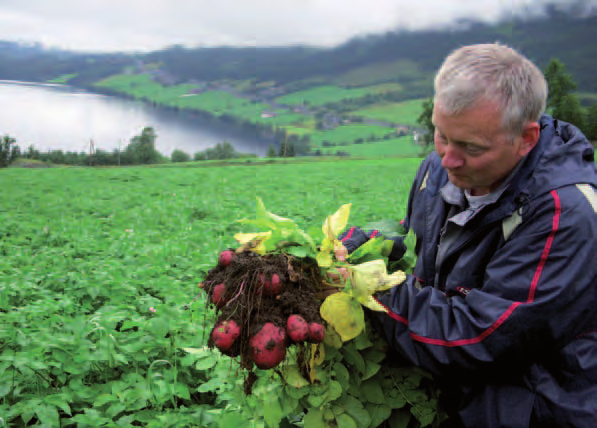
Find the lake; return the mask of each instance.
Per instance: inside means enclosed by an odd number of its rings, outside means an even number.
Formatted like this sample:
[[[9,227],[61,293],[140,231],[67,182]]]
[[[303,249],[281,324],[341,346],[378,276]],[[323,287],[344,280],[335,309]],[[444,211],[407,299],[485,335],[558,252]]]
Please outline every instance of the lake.
[[[96,149],[111,151],[119,146],[123,149],[134,135],[138,135],[145,126],[152,126],[157,133],[156,149],[168,157],[174,149],[180,149],[192,155],[220,142],[228,141],[240,152],[262,155],[266,153],[268,145],[253,135],[245,135],[224,125],[216,124],[178,112],[153,107],[137,101],[85,92],[66,86],[4,81],[0,81],[0,136],[9,135],[15,139],[23,152],[30,145],[41,151],[58,150],[79,152],[88,150],[90,140],[93,140]]]

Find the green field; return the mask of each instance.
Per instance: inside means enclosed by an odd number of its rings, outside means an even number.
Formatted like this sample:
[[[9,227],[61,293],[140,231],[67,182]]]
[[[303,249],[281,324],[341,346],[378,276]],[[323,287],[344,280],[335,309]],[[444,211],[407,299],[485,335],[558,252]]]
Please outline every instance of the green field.
[[[390,91],[396,91],[401,89],[400,85],[392,83],[358,88],[346,88],[335,86],[324,85],[285,95],[276,99],[278,103],[290,105],[299,105],[303,104],[316,105],[320,105],[337,102],[345,99],[358,98],[370,94],[382,93]]]
[[[418,157],[423,149],[414,142],[412,136],[403,137],[376,142],[357,144],[327,148],[321,151],[324,154],[334,154],[338,151],[342,151],[356,157],[387,157],[391,156]]]
[[[310,162],[279,165],[235,166],[216,168],[80,168],[35,170],[15,168],[0,170],[0,338],[0,418],[3,426],[155,427],[218,426],[263,426],[263,418],[281,405],[279,385],[261,372],[252,397],[242,395],[242,373],[230,359],[203,348],[205,338],[202,329],[206,314],[203,296],[193,303],[199,281],[206,270],[214,265],[219,251],[234,244],[233,234],[243,229],[236,220],[254,215],[255,197],[260,195],[270,211],[296,220],[304,229],[320,230],[323,219],[344,203],[353,202],[351,225],[388,218],[399,219],[404,215],[406,199],[419,159],[392,159],[372,161]],[[181,349],[187,347],[199,349],[193,355]]]
[[[343,143],[351,144],[357,139],[361,138],[366,139],[370,137],[380,138],[395,131],[393,128],[383,127],[374,125],[358,124],[341,126],[331,130],[319,131],[313,131],[309,134],[313,148],[322,147],[324,141],[326,141],[338,144]]]
[[[398,103],[393,103],[377,104],[363,109],[352,111],[350,114],[367,118],[381,120],[399,124],[415,126],[417,125],[417,120],[422,111],[422,106],[426,99],[416,99]]]

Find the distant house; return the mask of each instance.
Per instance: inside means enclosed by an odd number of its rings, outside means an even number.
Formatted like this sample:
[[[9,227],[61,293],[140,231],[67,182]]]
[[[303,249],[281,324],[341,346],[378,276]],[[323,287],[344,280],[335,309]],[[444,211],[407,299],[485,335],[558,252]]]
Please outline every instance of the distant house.
[[[399,136],[402,136],[407,135],[408,131],[408,127],[406,126],[398,126],[397,128],[396,126],[396,131]]]
[[[276,112],[268,111],[263,111],[261,114],[261,118],[265,119],[268,118],[272,118],[277,116],[277,114]]]

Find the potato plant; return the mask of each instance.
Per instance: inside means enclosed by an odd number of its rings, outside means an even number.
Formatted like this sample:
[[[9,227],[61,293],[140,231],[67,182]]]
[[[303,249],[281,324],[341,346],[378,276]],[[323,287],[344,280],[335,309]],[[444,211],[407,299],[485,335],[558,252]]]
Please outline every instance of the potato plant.
[[[240,244],[238,249],[227,249],[220,254],[218,264],[211,269],[201,287],[208,294],[208,303],[215,307],[218,315],[211,330],[209,345],[232,358],[239,357],[240,367],[246,369],[244,392],[250,396],[258,379],[254,369],[273,370],[281,376],[279,393],[280,413],[265,418],[269,425],[276,426],[284,418],[301,415],[305,427],[375,427],[388,420],[394,426],[438,426],[445,416],[438,406],[439,392],[430,375],[416,368],[391,366],[387,346],[369,325],[362,306],[378,310],[370,297],[373,292],[389,288],[403,281],[405,275],[399,271],[388,274],[385,267],[390,248],[383,238],[373,239],[349,257],[337,240],[336,235],[346,226],[350,205],[346,205],[326,219],[323,228],[324,238],[320,245],[291,221],[267,212],[262,202],[258,199],[256,220],[244,222],[268,230],[235,236]]]

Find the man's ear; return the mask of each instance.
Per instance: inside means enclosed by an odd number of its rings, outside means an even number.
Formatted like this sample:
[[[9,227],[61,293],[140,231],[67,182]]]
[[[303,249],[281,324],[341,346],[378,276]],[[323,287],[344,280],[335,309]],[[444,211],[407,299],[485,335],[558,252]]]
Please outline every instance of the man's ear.
[[[528,122],[525,126],[521,135],[522,140],[520,148],[519,148],[521,156],[526,156],[535,146],[538,141],[540,134],[540,126],[538,122]]]

